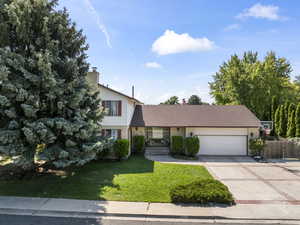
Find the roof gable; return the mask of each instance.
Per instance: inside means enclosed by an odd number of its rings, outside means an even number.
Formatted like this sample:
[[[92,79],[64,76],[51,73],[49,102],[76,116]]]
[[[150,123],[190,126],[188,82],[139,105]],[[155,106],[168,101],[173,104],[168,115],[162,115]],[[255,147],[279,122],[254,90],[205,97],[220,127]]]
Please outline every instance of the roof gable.
[[[100,85],[98,86],[112,92],[116,94],[120,95],[129,99],[130,100],[140,104],[144,104],[137,99],[124,94],[120,92],[110,88],[101,84],[97,84]]]

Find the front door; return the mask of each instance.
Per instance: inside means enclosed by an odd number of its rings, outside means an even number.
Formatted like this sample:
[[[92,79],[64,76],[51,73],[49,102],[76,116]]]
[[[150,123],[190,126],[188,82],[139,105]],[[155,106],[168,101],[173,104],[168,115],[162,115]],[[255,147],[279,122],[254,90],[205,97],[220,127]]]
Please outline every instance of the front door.
[[[146,142],[147,146],[169,146],[170,142],[170,128],[154,127],[146,127]]]

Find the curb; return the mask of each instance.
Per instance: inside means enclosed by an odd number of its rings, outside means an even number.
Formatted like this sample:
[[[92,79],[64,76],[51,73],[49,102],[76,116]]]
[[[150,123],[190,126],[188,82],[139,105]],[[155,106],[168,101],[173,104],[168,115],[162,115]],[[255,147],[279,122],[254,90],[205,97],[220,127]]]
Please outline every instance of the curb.
[[[295,222],[300,222],[300,219],[281,219],[259,218],[234,218],[218,216],[191,216],[169,215],[163,215],[155,214],[157,215],[145,214],[136,214],[114,213],[104,213],[84,212],[66,211],[44,210],[19,209],[4,208],[0,208],[0,214],[15,215],[41,216],[58,217],[58,216],[62,217],[85,218],[94,218],[106,216],[107,217],[112,217],[133,218],[137,218],[160,219],[183,219],[206,220],[212,220],[235,221],[266,221],[270,222],[274,221]]]

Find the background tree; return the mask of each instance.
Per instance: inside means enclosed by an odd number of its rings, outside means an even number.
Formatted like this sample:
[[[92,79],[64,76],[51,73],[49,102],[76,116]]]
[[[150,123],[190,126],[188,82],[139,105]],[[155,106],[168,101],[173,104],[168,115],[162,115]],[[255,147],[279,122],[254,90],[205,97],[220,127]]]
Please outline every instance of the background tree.
[[[275,135],[279,135],[280,125],[280,116],[281,106],[278,106],[275,113],[274,123]]]
[[[201,105],[202,103],[201,98],[197,95],[192,95],[188,100],[188,104],[193,105]]]
[[[287,133],[287,137],[295,137],[296,128],[295,119],[295,106],[292,102],[289,106],[288,112],[288,116]]]
[[[297,106],[297,108],[295,114],[295,120],[296,128],[296,132],[295,136],[298,137],[300,137],[300,102]]]
[[[213,77],[214,81],[210,84],[211,94],[215,99],[216,103],[221,105],[232,104],[241,104],[246,106],[261,120],[271,120],[271,109],[272,99],[275,95],[279,105],[287,101],[296,102],[297,93],[296,93],[294,84],[290,81],[290,75],[292,70],[289,62],[284,58],[277,58],[274,52],[269,52],[263,60],[259,60],[257,53],[247,52],[240,58],[236,55],[231,56],[229,60],[221,65],[219,70]]]
[[[179,104],[179,100],[177,96],[173,96],[171,97],[167,100],[164,102],[159,104],[171,104],[169,105]]]
[[[278,128],[278,132],[277,134],[281,137],[285,137],[286,135],[286,118],[285,109],[284,105],[281,105],[280,108],[279,119]]]
[[[275,126],[275,116],[276,110],[278,107],[278,101],[276,96],[274,96],[272,97],[271,112],[271,119],[273,122],[273,130],[271,132],[271,136],[274,136],[276,132],[275,129],[276,131]]]
[[[29,1],[13,0],[1,0],[0,5],[0,144],[0,153],[13,158],[15,163],[23,168],[31,168],[35,162],[35,158],[45,160],[48,164],[63,167],[73,164],[82,165],[96,157],[97,152],[102,150],[102,143],[98,141],[97,135],[100,128],[99,123],[102,117],[99,105],[98,93],[91,93],[86,80],[89,65],[86,61],[87,56],[85,52],[88,48],[81,30],[77,32],[75,24],[71,22],[66,10],[56,11],[57,0],[33,0]]]

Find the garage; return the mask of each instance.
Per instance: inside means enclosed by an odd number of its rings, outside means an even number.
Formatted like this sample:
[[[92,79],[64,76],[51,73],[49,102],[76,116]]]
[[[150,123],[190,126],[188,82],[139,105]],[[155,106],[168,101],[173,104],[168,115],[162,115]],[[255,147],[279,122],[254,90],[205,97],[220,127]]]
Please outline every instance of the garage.
[[[236,136],[217,136],[200,135],[202,136],[198,136],[200,140],[200,148],[199,155],[247,155],[247,136],[242,135],[240,136],[236,135]]]

